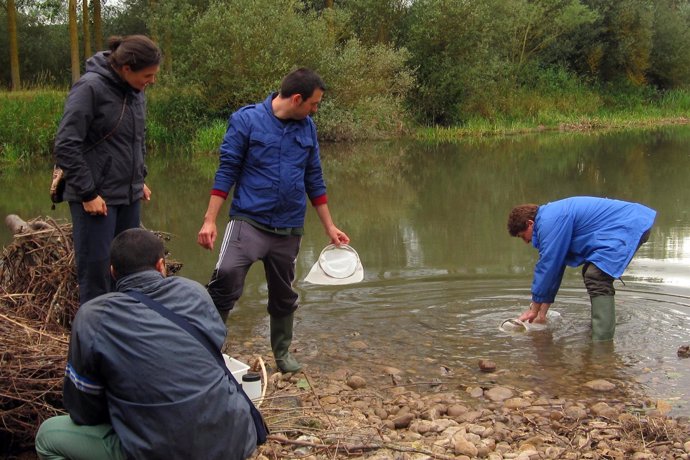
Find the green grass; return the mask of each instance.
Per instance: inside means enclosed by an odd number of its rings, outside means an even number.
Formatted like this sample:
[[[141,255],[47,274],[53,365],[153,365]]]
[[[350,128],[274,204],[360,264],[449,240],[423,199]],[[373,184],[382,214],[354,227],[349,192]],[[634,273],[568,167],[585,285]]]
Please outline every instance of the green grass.
[[[470,117],[460,126],[451,127],[431,126],[422,126],[417,128],[413,135],[417,139],[433,142],[452,142],[468,138],[501,135],[508,135],[546,131],[586,131],[596,129],[617,129],[642,128],[655,125],[676,124],[690,124],[690,90],[677,90],[658,95],[657,99],[637,97],[608,97],[590,93],[586,95],[587,102],[563,103],[563,98],[553,98],[549,104],[549,95],[524,93],[510,96],[509,110],[488,117]]]
[[[14,162],[38,156],[47,156],[52,151],[54,136],[61,118],[66,92],[54,90],[41,90],[36,91],[0,92],[0,160]]]
[[[428,126],[394,127],[382,125],[379,119],[386,110],[376,110],[370,107],[361,109],[359,124],[369,126],[367,131],[358,130],[356,136],[351,132],[332,138],[342,140],[352,139],[369,140],[381,138],[384,132],[397,131],[397,137],[411,137],[432,142],[452,142],[460,139],[507,135],[545,131],[583,131],[595,129],[621,129],[646,127],[654,125],[690,123],[690,90],[678,90],[662,93],[640,90],[597,92],[579,87],[564,90],[542,91],[523,89],[498,96],[491,106],[475,107],[483,116],[472,114],[459,127]],[[58,90],[41,89],[21,92],[0,92],[0,164],[11,164],[50,156],[67,92]],[[147,127],[147,141],[149,145],[163,151],[170,145],[196,155],[213,155],[218,149],[226,129],[226,119],[213,119],[202,109],[197,107],[198,95],[193,91],[181,94],[168,90],[150,94]],[[321,140],[327,140],[329,126],[332,133],[345,126],[334,122],[338,117],[328,118],[329,110],[324,110],[317,119]]]

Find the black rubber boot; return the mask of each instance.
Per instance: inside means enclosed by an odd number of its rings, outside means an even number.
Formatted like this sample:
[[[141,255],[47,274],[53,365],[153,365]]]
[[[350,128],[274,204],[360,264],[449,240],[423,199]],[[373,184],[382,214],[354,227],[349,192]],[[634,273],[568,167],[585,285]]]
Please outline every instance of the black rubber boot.
[[[270,332],[271,346],[277,366],[282,373],[294,373],[300,371],[302,367],[290,353],[289,348],[292,341],[294,313],[279,318],[271,315],[270,320]]]

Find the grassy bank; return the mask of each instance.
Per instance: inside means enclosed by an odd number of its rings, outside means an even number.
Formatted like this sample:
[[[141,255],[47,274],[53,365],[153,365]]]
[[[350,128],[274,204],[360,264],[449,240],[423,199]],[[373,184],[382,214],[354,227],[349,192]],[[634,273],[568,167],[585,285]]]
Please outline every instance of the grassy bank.
[[[596,129],[623,129],[675,123],[690,123],[690,90],[679,90],[667,93],[639,92],[605,94],[580,88],[572,93],[522,90],[502,97],[504,102],[486,113],[478,105],[476,114],[457,127],[421,126],[398,127],[398,136],[408,136],[430,142],[450,142],[470,137],[506,135],[552,130],[569,131],[582,131]],[[37,90],[10,93],[0,91],[0,163],[18,163],[32,158],[49,157],[63,108],[66,92],[57,90]],[[226,129],[226,120],[215,117],[200,109],[198,95],[162,89],[149,93],[148,142],[151,146],[173,145],[177,148],[185,147],[194,153],[215,152]],[[331,119],[329,110],[316,115],[322,139],[334,138],[329,130],[337,129],[337,120]],[[381,138],[381,132],[371,128],[371,139]],[[366,119],[367,126],[372,126],[373,120]],[[342,136],[334,137],[342,140],[352,140]]]
[[[486,116],[469,118],[462,126],[450,127],[418,127],[413,134],[416,139],[434,142],[451,142],[470,137],[520,134],[544,131],[587,131],[597,129],[630,129],[669,124],[690,124],[690,90],[680,90],[664,93],[634,92],[610,94],[579,90],[572,93],[517,92],[507,97],[502,110],[498,113],[491,113]]]

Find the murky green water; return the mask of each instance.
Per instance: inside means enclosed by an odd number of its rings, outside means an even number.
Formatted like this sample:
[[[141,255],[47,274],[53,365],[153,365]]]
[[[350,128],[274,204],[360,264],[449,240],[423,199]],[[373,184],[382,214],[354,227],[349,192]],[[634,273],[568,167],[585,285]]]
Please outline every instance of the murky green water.
[[[382,365],[404,369],[406,382],[443,381],[452,388],[496,382],[567,396],[584,395],[583,382],[602,377],[670,403],[675,414],[690,415],[690,360],[676,358],[678,346],[690,343],[690,188],[690,126],[621,133],[570,134],[553,133],[435,146],[407,142],[322,146],[332,214],[338,226],[349,234],[365,268],[365,280],[360,284],[337,287],[312,286],[301,282],[327,241],[314,212],[310,210],[298,265],[302,306],[298,311],[295,343],[305,364],[323,369],[349,367],[373,378],[383,378]],[[595,195],[642,202],[659,211],[650,241],[642,247],[617,288],[618,327],[611,349],[595,349],[589,341],[589,302],[577,268],[568,270],[553,308],[563,319],[547,331],[512,335],[497,328],[504,319],[514,317],[526,308],[536,250],[506,232],[506,218],[513,205],[525,202],[542,203],[573,195]],[[180,274],[206,283],[218,255],[201,249],[195,242],[208,199],[216,159],[192,160],[158,151],[148,162],[153,201],[144,207],[144,225],[177,235],[169,245],[172,255],[186,265]],[[50,165],[39,165],[25,171],[5,170],[0,177],[0,214],[17,213],[24,217],[45,216],[68,217],[65,204],[50,212],[47,191]],[[244,295],[230,321],[233,344],[239,348],[254,336],[267,343],[266,288],[260,265],[251,270]],[[498,373],[480,374],[477,359],[495,360]],[[12,237],[2,227],[0,241],[5,245]]]

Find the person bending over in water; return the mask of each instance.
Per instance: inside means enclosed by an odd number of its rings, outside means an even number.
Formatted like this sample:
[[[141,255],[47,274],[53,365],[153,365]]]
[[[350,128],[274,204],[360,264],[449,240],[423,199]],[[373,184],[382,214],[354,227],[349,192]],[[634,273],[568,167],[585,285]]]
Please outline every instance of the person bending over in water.
[[[612,341],[615,330],[615,310],[613,281],[621,276],[639,247],[647,241],[657,212],[641,204],[611,199],[592,197],[571,197],[539,206],[535,204],[524,204],[514,207],[510,212],[507,225],[510,235],[532,244],[539,252],[539,258],[535,266],[531,291],[532,297],[530,308],[519,317],[521,321],[544,323],[549,308],[553,302],[560,286],[566,265],[572,267],[583,266],[582,274],[591,302],[592,340],[597,341]]]

